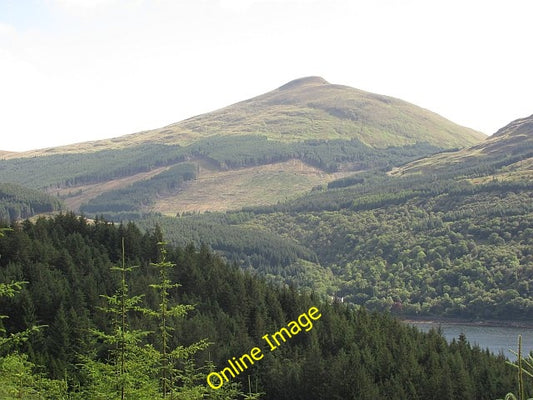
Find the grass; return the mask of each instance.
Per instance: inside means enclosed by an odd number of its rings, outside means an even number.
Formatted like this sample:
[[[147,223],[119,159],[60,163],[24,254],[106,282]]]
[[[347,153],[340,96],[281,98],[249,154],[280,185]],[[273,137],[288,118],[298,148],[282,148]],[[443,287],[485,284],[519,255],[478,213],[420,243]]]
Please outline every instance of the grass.
[[[356,138],[373,147],[382,147],[408,145],[418,142],[424,142],[444,148],[456,148],[479,143],[486,136],[469,128],[462,127],[434,113],[401,100],[371,93],[345,86],[330,84],[320,78],[304,78],[262,95],[212,112],[190,118],[162,128],[132,134],[112,139],[77,144],[56,148],[39,150],[12,155],[8,153],[5,157],[37,156],[61,153],[88,152],[106,149],[117,149],[149,142],[154,143],[189,145],[203,138],[218,135],[262,135],[274,140],[291,142],[295,141],[319,139],[347,139]]]
[[[174,195],[157,199],[153,210],[164,214],[173,216],[178,213],[189,212],[222,211],[239,209],[246,206],[270,205],[296,197],[309,191],[314,187],[348,175],[353,175],[353,172],[325,173],[298,160],[227,171],[217,171],[204,162],[200,166],[199,178],[186,184],[185,189]]]
[[[147,211],[155,211],[174,216],[178,213],[189,212],[222,211],[239,209],[246,206],[270,205],[296,197],[307,192],[316,186],[324,185],[331,181],[349,175],[353,175],[353,171],[333,173],[326,173],[316,168],[307,165],[299,160],[293,160],[285,162],[232,170],[221,171],[205,160],[195,162],[200,166],[198,179],[185,184],[183,189],[177,193],[157,198],[155,205]],[[136,182],[146,180],[170,168],[169,166],[106,182],[52,190],[48,193],[60,196],[69,210],[78,211],[80,206],[103,193],[113,190],[124,188]]]

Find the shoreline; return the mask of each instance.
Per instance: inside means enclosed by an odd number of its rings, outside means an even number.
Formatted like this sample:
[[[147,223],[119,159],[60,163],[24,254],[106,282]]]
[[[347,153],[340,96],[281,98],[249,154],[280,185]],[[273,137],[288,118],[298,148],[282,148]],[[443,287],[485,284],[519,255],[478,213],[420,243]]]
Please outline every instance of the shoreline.
[[[502,320],[476,320],[459,318],[431,316],[396,316],[399,321],[406,323],[419,324],[423,323],[433,325],[437,327],[442,324],[476,326],[499,327],[507,327],[531,329],[533,330],[533,321]]]

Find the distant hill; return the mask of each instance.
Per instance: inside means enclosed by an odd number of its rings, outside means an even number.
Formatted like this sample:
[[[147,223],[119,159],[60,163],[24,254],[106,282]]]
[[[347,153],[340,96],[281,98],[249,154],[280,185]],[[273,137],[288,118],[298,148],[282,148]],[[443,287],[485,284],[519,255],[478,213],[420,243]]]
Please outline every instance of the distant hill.
[[[1,158],[5,156],[14,156],[18,154],[14,152],[0,150],[0,158]]]
[[[12,182],[60,196],[70,209],[92,215],[102,213],[111,218],[135,218],[142,214],[155,211],[170,215],[191,211],[229,210],[249,206],[275,204],[305,193],[312,189],[360,171],[386,169],[444,150],[463,147],[478,143],[484,138],[483,134],[457,125],[429,111],[400,100],[330,83],[319,77],[308,77],[292,81],[270,92],[216,111],[191,118],[162,128],[111,139],[8,155],[0,163],[0,182]]]
[[[442,147],[463,147],[468,144],[476,143],[485,138],[483,134],[467,128],[461,127],[433,113],[398,99],[366,92],[346,86],[331,84],[319,77],[308,77],[292,81],[275,90],[259,96],[210,113],[191,118],[150,133],[144,133],[140,137],[157,139],[163,134],[168,141],[178,143],[216,134],[231,135],[256,134],[263,135],[272,140],[287,141],[337,139],[345,140],[355,138],[370,146],[377,147],[396,146],[423,142]]]
[[[424,142],[442,148],[458,148],[477,143],[485,138],[484,134],[458,125],[432,112],[401,100],[360,90],[346,86],[329,83],[321,77],[307,77],[294,80],[272,91],[212,112],[193,117],[161,128],[127,135],[111,139],[33,151],[16,156],[48,155],[62,153],[96,151],[121,148],[148,143],[187,145],[204,138],[216,136],[243,135],[264,136],[271,140],[286,142],[334,139],[346,140],[357,139],[372,147],[400,146]]]
[[[515,120],[499,130],[493,135],[477,145],[471,146],[455,152],[446,152],[413,162],[393,170],[392,175],[408,175],[412,174],[435,175],[460,175],[467,176],[472,175],[503,179],[520,178],[533,178],[533,115],[528,117]]]

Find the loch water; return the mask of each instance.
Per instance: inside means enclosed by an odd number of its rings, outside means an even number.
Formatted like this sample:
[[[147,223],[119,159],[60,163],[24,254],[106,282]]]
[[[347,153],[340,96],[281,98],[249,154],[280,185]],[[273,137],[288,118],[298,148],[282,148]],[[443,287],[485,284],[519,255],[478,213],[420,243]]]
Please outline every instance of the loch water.
[[[483,349],[488,348],[493,354],[502,354],[511,360],[517,358],[510,350],[517,351],[518,335],[522,335],[522,351],[525,355],[533,351],[533,328],[529,327],[501,326],[495,326],[479,325],[463,323],[453,323],[434,321],[408,321],[409,324],[416,327],[420,330],[426,332],[433,328],[437,329],[439,325],[445,338],[450,342],[455,338],[457,340],[460,334],[464,333],[468,341],[473,345],[478,345]]]

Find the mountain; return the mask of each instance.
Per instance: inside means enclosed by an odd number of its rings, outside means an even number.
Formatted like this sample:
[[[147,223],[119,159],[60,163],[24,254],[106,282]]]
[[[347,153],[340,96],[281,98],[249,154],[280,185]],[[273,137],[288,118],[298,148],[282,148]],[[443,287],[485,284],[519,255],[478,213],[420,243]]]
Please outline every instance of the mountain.
[[[307,77],[294,80],[272,91],[209,113],[197,116],[157,129],[145,131],[116,138],[28,152],[24,155],[29,156],[114,149],[149,143],[187,145],[202,139],[215,136],[247,135],[264,136],[271,140],[287,142],[334,139],[344,140],[357,139],[369,146],[381,148],[391,146],[399,146],[424,142],[443,148],[454,148],[467,146],[483,140],[486,136],[474,130],[460,126],[434,113],[401,100],[360,90],[346,86],[329,83],[321,77]]]
[[[327,189],[316,190],[292,200],[267,207],[250,207],[241,212],[188,215],[178,218],[152,218],[140,222],[147,227],[160,224],[173,242],[183,244],[202,240],[227,258],[247,268],[255,269],[276,281],[343,298],[347,302],[358,304],[374,310],[385,310],[404,315],[444,316],[474,319],[533,319],[533,261],[531,250],[533,243],[533,141],[532,118],[528,117],[511,123],[483,142],[459,151],[441,153],[402,166],[389,173],[382,171],[366,171],[329,183]]]
[[[493,136],[495,138],[501,138],[521,135],[530,136],[533,131],[533,114],[531,116],[515,120],[506,126],[497,131]]]
[[[68,208],[91,215],[104,214],[111,218],[130,218],[149,212],[159,212],[169,215],[192,211],[232,210],[248,206],[276,204],[306,193],[312,189],[366,170],[387,169],[440,151],[478,143],[485,137],[480,133],[457,125],[431,112],[400,100],[330,83],[319,77],[309,77],[292,81],[275,90],[251,99],[159,129],[124,136],[113,139],[7,155],[0,162],[0,182],[9,182],[47,191],[62,198]]]
[[[476,143],[486,137],[473,130],[461,127],[433,113],[398,99],[366,92],[346,86],[331,84],[319,77],[308,77],[292,81],[273,91],[208,114],[197,116],[152,132],[139,135],[143,140],[157,140],[163,136],[169,143],[183,143],[203,137],[220,134],[225,135],[263,135],[272,140],[287,141],[338,139],[345,140],[355,138],[372,147],[383,147],[404,145],[423,142],[442,147],[463,147],[468,144]]]
[[[499,130],[484,141],[476,145],[468,147],[456,152],[446,152],[413,162],[393,170],[392,175],[429,174],[459,174],[463,175],[476,174],[479,181],[481,176],[502,179],[513,179],[518,178],[531,179],[533,175],[533,115],[528,117],[515,120]]]

